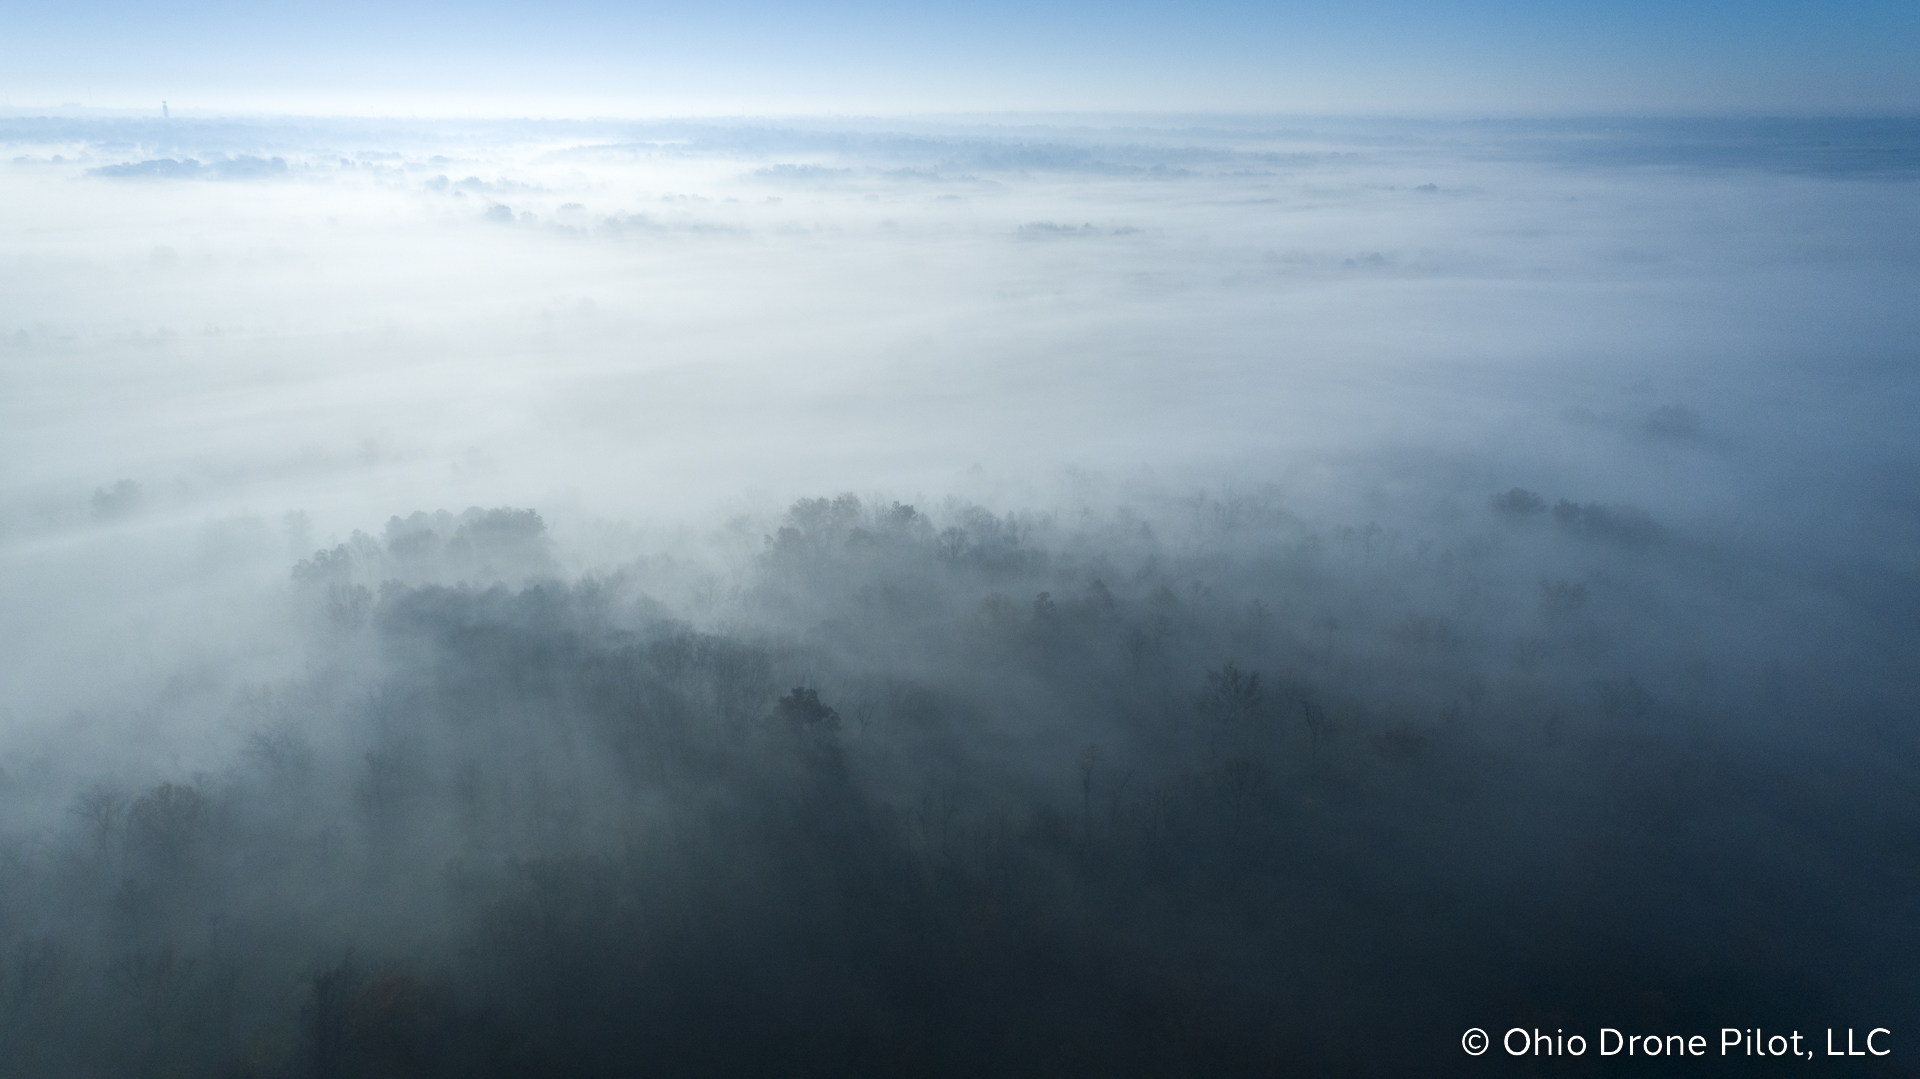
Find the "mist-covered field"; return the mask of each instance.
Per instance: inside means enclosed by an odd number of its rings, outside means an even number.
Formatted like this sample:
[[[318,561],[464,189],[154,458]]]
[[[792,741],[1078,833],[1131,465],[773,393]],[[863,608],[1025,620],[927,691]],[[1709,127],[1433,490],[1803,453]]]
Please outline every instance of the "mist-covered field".
[[[581,122],[0,117],[0,1076],[1266,1075],[1913,1074],[1920,962],[1920,123],[1910,120],[1439,122],[1205,116]],[[1880,1027],[1893,1055],[1775,1062],[1720,1050],[1721,1028],[1822,1036]],[[1705,1057],[1600,1055],[1599,1031],[1708,1037]],[[1508,1028],[1584,1035],[1583,1055],[1509,1055]],[[1485,1057],[1461,1051],[1471,1027],[1496,1039]]]

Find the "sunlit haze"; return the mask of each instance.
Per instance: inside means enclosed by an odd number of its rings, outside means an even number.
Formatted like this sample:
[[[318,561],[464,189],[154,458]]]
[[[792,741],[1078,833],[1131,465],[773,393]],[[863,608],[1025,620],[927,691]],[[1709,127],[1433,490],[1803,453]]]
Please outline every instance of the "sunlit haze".
[[[1920,80],[1912,4],[1310,5],[640,8],[582,2],[560,7],[15,5],[0,38],[0,1076],[1247,1075],[1759,1074],[1776,1033],[1812,1074],[1851,1035],[1850,1074],[1912,1074],[1920,689]]]

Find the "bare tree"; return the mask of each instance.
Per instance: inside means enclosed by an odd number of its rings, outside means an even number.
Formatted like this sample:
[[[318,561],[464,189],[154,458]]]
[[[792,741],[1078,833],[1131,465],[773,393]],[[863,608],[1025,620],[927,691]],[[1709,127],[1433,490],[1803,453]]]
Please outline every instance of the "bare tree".
[[[1090,743],[1079,756],[1078,761],[1083,797],[1083,825],[1088,838],[1091,839],[1091,793],[1093,778],[1100,756],[1098,746]]]
[[[105,785],[97,785],[79,796],[71,812],[82,819],[98,851],[104,852],[110,841],[116,825],[126,810],[128,799],[121,791]]]
[[[1331,732],[1331,723],[1324,709],[1305,700],[1301,701],[1303,716],[1310,737],[1310,751],[1316,754],[1319,745]]]

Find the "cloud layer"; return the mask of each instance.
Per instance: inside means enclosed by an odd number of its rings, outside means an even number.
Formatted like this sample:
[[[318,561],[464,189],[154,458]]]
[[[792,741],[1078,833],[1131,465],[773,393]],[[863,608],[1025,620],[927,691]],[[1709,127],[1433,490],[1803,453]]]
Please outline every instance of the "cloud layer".
[[[683,1029],[771,1024],[826,979],[817,1040],[773,1035],[686,1070],[772,1060],[962,1060],[970,1038],[949,1032],[889,1049],[880,1034],[1036,984],[1095,1061],[1254,1062],[1306,1045],[1317,1068],[1403,1073],[1431,1062],[1408,1042],[1354,1063],[1301,1017],[1329,1012],[1344,1037],[1372,1006],[1444,1029],[1455,1006],[1629,1008],[1645,1023],[1715,1021],[1764,1004],[1841,1022],[1848,1006],[1910,1013],[1884,932],[1911,913],[1893,870],[1912,780],[1919,425],[1915,128],[1899,122],[1454,124],[1216,118],[1188,123],[702,123],[17,120],[0,129],[0,779],[2,956],[68,955],[73,979],[0,998],[1,1032],[111,1013],[113,1037],[32,1042],[39,1073],[139,1067],[161,1032],[209,1069],[245,1055],[207,1030],[250,1030],[270,1073],[397,1065],[396,1044],[475,1045],[494,1014],[505,1060],[618,1068],[598,1007],[753,987]],[[982,1012],[979,1068],[1020,1058],[1032,1029]],[[897,1013],[862,1009],[891,979],[931,989]],[[1792,910],[1817,911],[1830,954],[1778,925]],[[1144,1041],[1111,1040],[1131,1008],[1156,1019]],[[1801,852],[1768,900],[1776,842]],[[174,986],[143,1013],[122,985]],[[1735,946],[1772,933],[1783,943],[1759,960]],[[201,964],[171,982],[163,955]],[[1288,918],[1330,927],[1305,944]]]

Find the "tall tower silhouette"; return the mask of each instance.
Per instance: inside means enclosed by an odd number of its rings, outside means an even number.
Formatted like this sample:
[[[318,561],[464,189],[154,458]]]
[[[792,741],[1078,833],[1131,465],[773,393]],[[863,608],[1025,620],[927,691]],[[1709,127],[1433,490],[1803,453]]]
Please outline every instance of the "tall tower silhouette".
[[[163,119],[170,118],[170,114],[168,108],[167,103],[164,99],[162,103],[163,109]]]

